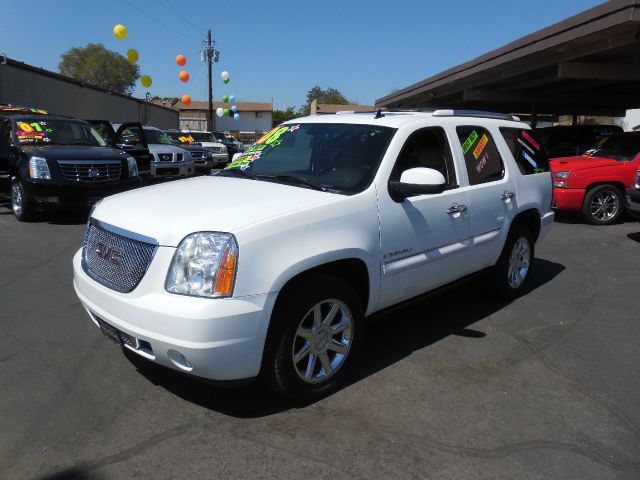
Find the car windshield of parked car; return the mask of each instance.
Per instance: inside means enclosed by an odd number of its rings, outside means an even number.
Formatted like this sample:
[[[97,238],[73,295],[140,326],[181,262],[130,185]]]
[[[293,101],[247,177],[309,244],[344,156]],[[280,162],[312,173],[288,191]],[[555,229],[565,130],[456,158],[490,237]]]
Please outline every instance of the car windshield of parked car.
[[[608,158],[620,161],[632,161],[640,152],[640,134],[627,134],[613,135],[605,139],[601,145],[587,152],[588,156],[602,158]]]
[[[153,129],[145,129],[144,131],[146,139],[148,144],[169,144],[169,145],[173,144],[170,137],[162,131]]]
[[[173,143],[177,143],[182,145],[187,144],[194,144],[197,142],[190,134],[181,132],[173,131],[167,131],[163,133],[165,133],[170,137]]]
[[[38,117],[21,117],[16,119],[15,136],[16,142],[22,145],[31,144],[85,145],[92,146],[106,146],[107,144],[102,138],[88,123],[72,119],[64,119],[45,117],[40,116]]]
[[[292,184],[303,187],[348,194],[360,192],[369,186],[391,139],[396,130],[388,127],[354,124],[335,124],[303,123],[284,125],[275,128],[247,149],[243,155],[239,157],[222,171],[221,175],[235,175],[253,179]]]
[[[189,135],[197,142],[210,142],[214,143],[217,141],[213,135],[212,133],[206,132],[190,132]]]

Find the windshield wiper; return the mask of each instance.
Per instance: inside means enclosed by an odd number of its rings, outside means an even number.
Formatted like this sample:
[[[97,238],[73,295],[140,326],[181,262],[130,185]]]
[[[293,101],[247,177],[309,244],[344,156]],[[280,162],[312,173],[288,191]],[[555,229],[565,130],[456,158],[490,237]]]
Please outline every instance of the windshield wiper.
[[[255,178],[260,179],[270,179],[281,180],[297,184],[304,185],[315,190],[324,191],[328,191],[328,189],[321,185],[317,184],[306,178],[292,175],[256,175]]]
[[[223,170],[217,173],[216,175],[220,175],[221,176],[231,174],[241,176],[255,180],[256,178],[257,177],[248,172],[239,168],[232,168],[234,169]]]

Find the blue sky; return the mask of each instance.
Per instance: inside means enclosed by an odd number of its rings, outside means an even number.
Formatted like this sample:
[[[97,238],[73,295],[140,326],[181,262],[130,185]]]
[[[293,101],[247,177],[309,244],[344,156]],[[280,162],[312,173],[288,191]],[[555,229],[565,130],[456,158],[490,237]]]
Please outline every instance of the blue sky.
[[[200,62],[199,53],[207,28],[212,28],[222,60],[214,66],[214,99],[232,93],[241,101],[270,101],[273,96],[276,108],[302,105],[308,90],[315,85],[338,88],[351,100],[368,105],[396,88],[403,87],[501,46],[520,37],[601,3],[589,0],[538,0],[527,2],[508,0],[481,2],[466,0],[381,0],[249,1],[112,0],[108,1],[31,0],[21,7],[18,1],[0,0],[3,5],[0,51],[17,60],[56,71],[61,53],[72,47],[98,42],[123,54],[130,48],[139,50],[141,73],[152,76],[151,94],[163,96],[179,96],[187,92],[195,100],[207,100],[205,64]],[[186,54],[190,81],[186,85],[178,80],[179,69],[174,60],[178,53]],[[123,41],[116,40],[111,30],[117,22],[127,26],[129,36]],[[231,83],[225,86],[219,77],[223,69],[231,73]],[[146,90],[139,83],[133,95],[143,97]]]

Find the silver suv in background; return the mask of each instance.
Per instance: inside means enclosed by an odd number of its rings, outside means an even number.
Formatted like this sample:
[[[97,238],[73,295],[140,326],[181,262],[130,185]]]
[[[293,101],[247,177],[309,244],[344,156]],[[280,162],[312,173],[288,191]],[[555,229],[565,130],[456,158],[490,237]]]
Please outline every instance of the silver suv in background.
[[[210,132],[204,131],[182,130],[183,134],[190,137],[197,143],[211,152],[213,156],[213,168],[218,169],[224,168],[228,164],[230,160],[226,146],[219,142],[215,135]]]
[[[152,155],[151,172],[152,177],[168,176],[177,177],[189,177],[195,175],[195,166],[190,152],[173,144],[170,137],[162,131],[154,127],[144,125],[143,129],[147,142],[150,153]]]

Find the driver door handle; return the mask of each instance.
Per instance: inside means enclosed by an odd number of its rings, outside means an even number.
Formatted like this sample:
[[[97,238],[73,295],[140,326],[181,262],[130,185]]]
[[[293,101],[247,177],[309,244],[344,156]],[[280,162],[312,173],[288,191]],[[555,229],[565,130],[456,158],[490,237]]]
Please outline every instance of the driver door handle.
[[[458,213],[462,213],[466,211],[467,209],[466,205],[461,204],[453,203],[445,212],[450,215],[452,215]]]

